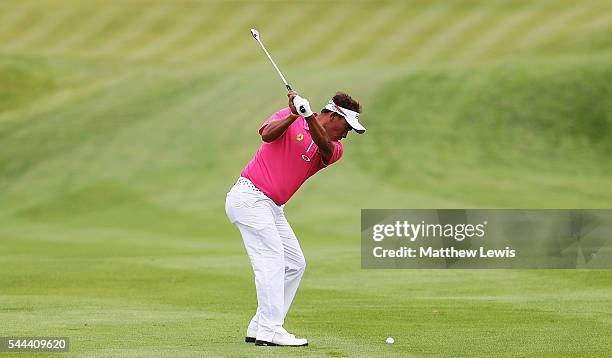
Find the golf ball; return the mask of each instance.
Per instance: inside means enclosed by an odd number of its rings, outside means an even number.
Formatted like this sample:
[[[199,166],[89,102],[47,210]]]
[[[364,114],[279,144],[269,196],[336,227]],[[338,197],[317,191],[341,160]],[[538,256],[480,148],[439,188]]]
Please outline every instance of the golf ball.
[[[386,343],[389,344],[394,344],[394,338],[390,337],[389,336],[386,340]]]

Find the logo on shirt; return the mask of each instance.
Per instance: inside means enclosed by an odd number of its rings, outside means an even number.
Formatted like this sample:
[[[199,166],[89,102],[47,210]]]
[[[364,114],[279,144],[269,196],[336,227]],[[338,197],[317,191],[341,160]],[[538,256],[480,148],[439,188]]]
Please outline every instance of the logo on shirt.
[[[301,156],[303,160],[309,162],[311,161],[311,157],[308,156],[310,150],[314,144],[314,142],[312,139],[311,143],[306,151],[306,153]]]
[[[304,137],[305,136],[301,133],[299,133],[298,135],[297,133],[296,140],[298,141],[302,141]]]

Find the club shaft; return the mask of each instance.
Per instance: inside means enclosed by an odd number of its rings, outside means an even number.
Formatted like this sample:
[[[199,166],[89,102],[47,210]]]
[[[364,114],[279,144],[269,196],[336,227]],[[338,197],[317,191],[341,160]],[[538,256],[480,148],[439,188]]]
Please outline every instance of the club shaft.
[[[281,78],[287,89],[287,90],[291,91],[292,90],[291,86],[290,86],[282,73],[269,53],[262,42],[259,38],[255,38],[260,45],[270,61],[274,67]]]

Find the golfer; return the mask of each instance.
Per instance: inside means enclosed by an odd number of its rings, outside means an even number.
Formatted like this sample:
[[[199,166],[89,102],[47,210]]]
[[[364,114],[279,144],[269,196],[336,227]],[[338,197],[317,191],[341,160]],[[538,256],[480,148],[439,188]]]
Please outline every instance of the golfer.
[[[305,260],[297,238],[284,215],[284,205],[308,178],[324,168],[338,161],[343,156],[343,147],[340,142],[353,129],[361,135],[366,130],[359,121],[360,104],[346,93],[338,92],[319,113],[313,113],[307,100],[290,91],[288,95],[289,107],[279,111],[267,119],[258,130],[263,142],[252,159],[242,171],[239,178],[227,195],[225,208],[229,220],[239,229],[254,272],[258,305],[256,313],[248,325],[245,341],[264,346],[307,346],[308,341],[287,332],[283,327],[285,317],[294,298],[305,269]]]

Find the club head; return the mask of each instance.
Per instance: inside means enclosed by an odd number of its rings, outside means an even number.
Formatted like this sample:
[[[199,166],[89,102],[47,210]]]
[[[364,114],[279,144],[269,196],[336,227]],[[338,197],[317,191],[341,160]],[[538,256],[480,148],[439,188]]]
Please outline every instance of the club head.
[[[253,37],[257,40],[258,40],[259,36],[259,32],[255,29],[252,29],[250,30]]]

